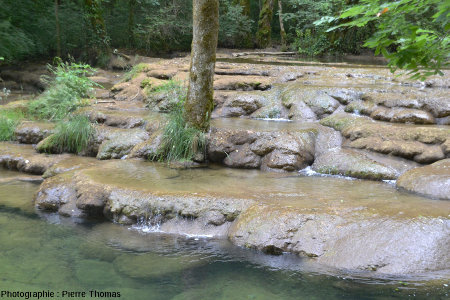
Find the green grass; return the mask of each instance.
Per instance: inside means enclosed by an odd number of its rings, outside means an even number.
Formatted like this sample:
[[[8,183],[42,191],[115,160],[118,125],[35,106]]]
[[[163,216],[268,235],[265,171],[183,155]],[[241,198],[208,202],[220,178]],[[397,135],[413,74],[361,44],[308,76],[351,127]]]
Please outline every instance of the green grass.
[[[24,117],[24,116],[23,112],[14,110],[0,110],[0,141],[9,141],[13,139],[14,137],[14,133],[17,126]]]
[[[50,71],[54,74],[54,78],[44,77],[43,81],[47,83],[49,87],[38,99],[29,102],[28,107],[28,113],[35,118],[50,121],[57,121],[65,118],[79,107],[83,105],[82,99],[89,96],[95,86],[99,86],[86,76],[94,70],[88,65],[78,64],[74,62],[70,62],[66,63],[60,62],[57,67],[49,66]]]
[[[163,92],[170,92],[177,91],[175,92],[185,91],[185,89],[182,85],[182,83],[178,81],[173,79],[170,79],[165,83],[152,89],[151,91],[156,93]]]
[[[144,71],[145,71],[148,66],[148,65],[144,63],[140,63],[132,67],[132,69],[125,74],[123,78],[123,81],[129,81],[135,77],[140,73]]]
[[[197,152],[202,151],[203,153],[205,146],[205,137],[204,133],[197,129],[188,127],[183,117],[183,109],[178,109],[170,113],[168,121],[164,129],[162,146],[159,151],[159,160],[172,161],[192,160]]]
[[[176,110],[180,108],[179,102],[184,102],[186,97],[187,93],[186,87],[183,86],[181,82],[170,79],[165,84],[155,87],[147,86],[144,91],[148,98],[147,99],[148,106],[152,109],[157,108],[158,111],[163,112],[171,112]]]
[[[38,150],[42,152],[52,152],[63,153],[61,152],[79,153],[87,149],[88,146],[94,135],[95,130],[87,116],[77,115],[66,121],[62,121],[58,123],[54,134],[47,138],[46,142],[41,145]]]

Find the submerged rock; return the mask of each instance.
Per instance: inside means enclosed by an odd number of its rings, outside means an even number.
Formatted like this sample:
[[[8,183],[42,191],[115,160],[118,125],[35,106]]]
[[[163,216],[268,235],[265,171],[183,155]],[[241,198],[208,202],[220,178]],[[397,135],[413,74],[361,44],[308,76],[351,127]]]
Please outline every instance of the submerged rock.
[[[144,254],[122,254],[114,260],[114,268],[120,273],[133,278],[146,279],[157,278],[197,267],[207,263],[207,261],[203,261],[199,259],[193,261],[192,257],[158,255],[154,253],[146,253]]]
[[[406,190],[434,198],[441,199],[450,200],[450,159],[445,159],[423,167],[415,168],[403,174],[397,181],[397,186]]]

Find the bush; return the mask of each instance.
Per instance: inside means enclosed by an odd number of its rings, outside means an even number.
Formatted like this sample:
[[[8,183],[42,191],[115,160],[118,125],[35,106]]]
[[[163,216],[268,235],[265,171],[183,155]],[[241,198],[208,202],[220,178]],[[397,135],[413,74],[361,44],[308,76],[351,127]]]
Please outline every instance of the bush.
[[[56,126],[55,133],[46,139],[45,143],[41,144],[38,150],[44,152],[55,152],[60,153],[62,152],[79,153],[86,150],[96,131],[87,116],[77,115],[66,121],[62,121]]]
[[[325,33],[321,31],[316,33],[310,29],[303,30],[296,30],[297,38],[294,43],[299,53],[310,56],[317,56],[322,55],[327,52],[331,45]]]
[[[85,76],[94,71],[89,65],[72,62],[65,63],[61,62],[55,67],[49,66],[49,70],[55,75],[54,79],[45,76],[42,80],[50,86],[38,99],[29,103],[28,108],[29,113],[39,119],[54,120],[61,120],[68,116],[68,114],[74,111],[79,107],[84,105],[82,99],[89,96],[94,87],[98,85]]]

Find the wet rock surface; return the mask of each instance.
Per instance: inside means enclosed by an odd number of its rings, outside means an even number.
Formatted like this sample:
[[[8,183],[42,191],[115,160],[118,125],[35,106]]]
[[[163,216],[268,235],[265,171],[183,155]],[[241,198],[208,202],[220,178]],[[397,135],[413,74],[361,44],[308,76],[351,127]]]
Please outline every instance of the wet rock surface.
[[[249,168],[267,170],[293,171],[301,169],[311,164],[314,158],[315,145],[315,141],[318,131],[318,126],[305,126],[297,128],[293,127],[289,130],[285,130],[275,131],[262,128],[253,130],[244,130],[227,128],[219,124],[212,127],[209,137],[208,144],[208,157],[213,162],[222,163],[229,167],[242,168]],[[234,121],[239,124],[238,120]]]
[[[398,156],[415,161],[419,163],[431,163],[445,158],[446,141],[450,138],[450,128],[443,126],[416,126],[374,122],[369,119],[348,114],[344,114],[340,113],[321,120],[322,125],[329,126],[341,132],[344,137],[348,139],[347,145],[352,148],[365,149],[384,154]]]
[[[450,200],[450,159],[445,159],[424,167],[416,168],[409,171],[400,176],[397,182],[397,186],[407,190],[434,198],[441,199]]]
[[[38,122],[24,121],[16,128],[14,134],[16,139],[19,143],[26,144],[36,144],[53,133],[55,125],[52,123]]]
[[[415,274],[432,270],[436,271],[448,268],[450,259],[447,249],[450,243],[448,209],[448,201],[431,200],[396,191],[392,185],[367,181],[351,181],[334,178],[317,178],[239,170],[234,171],[222,169],[174,170],[157,164],[128,161],[97,161],[95,166],[70,171],[49,178],[41,185],[35,203],[41,208],[75,216],[97,216],[101,214],[111,219],[127,224],[145,221],[150,226],[157,224],[164,232],[179,234],[207,234],[218,237],[227,236],[235,244],[260,250],[272,254],[291,252],[311,258],[318,263],[336,268],[380,274]],[[125,265],[121,263],[122,272],[132,272]],[[218,180],[222,183],[220,187],[209,185]]]
[[[389,180],[396,179],[400,173],[390,166],[385,164],[379,163],[361,153],[348,149],[344,149],[334,148],[315,159],[312,169],[319,173],[326,174],[339,175],[365,179],[380,180]]]
[[[53,155],[39,154],[33,149],[31,145],[24,145],[7,142],[0,142],[0,165],[8,169],[20,171],[26,173],[41,175],[49,168],[56,163],[57,163],[71,156],[67,154],[59,155]]]

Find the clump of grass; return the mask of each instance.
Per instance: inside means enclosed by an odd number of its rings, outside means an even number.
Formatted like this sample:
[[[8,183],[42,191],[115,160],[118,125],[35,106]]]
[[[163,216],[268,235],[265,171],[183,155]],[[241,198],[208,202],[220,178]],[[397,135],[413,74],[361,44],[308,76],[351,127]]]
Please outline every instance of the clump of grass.
[[[182,85],[182,83],[178,81],[173,79],[169,79],[164,84],[157,86],[150,91],[157,93],[160,92],[176,92],[179,94],[185,93],[186,91],[184,90],[186,90]]]
[[[169,116],[168,121],[164,129],[163,136],[163,142],[161,147],[159,150],[159,160],[172,161],[192,160],[197,153],[204,150],[206,143],[204,133],[197,129],[188,126],[183,117],[182,100],[178,105],[176,110],[170,113]]]
[[[32,101],[28,104],[28,113],[39,119],[43,119],[51,121],[58,120],[62,120],[79,107],[83,105],[82,99],[89,96],[95,86],[100,86],[86,76],[94,71],[88,64],[80,64],[73,62],[60,62],[56,67],[49,66],[49,70],[54,74],[54,78],[44,77],[43,81],[48,84],[49,88],[36,100]]]
[[[1,110],[0,113],[0,141],[9,141],[13,139],[14,137],[15,130],[17,126],[24,117],[24,116],[23,112],[14,110]]]
[[[42,144],[39,150],[43,152],[56,152],[60,153],[62,152],[79,153],[87,149],[88,146],[94,135],[95,130],[88,117],[80,115],[75,115],[67,121],[63,121],[57,124],[54,134],[47,138],[46,142]]]
[[[154,87],[148,86],[143,90],[147,96],[147,102],[150,108],[156,108],[157,111],[162,112],[170,112],[176,110],[178,106],[179,101],[183,101],[186,97],[187,93],[186,87],[183,86],[181,82],[171,79],[166,82],[165,84]]]
[[[140,73],[146,70],[148,66],[147,64],[143,63],[139,63],[131,68],[131,70],[126,73],[123,78],[123,81],[129,81],[135,77]]]

